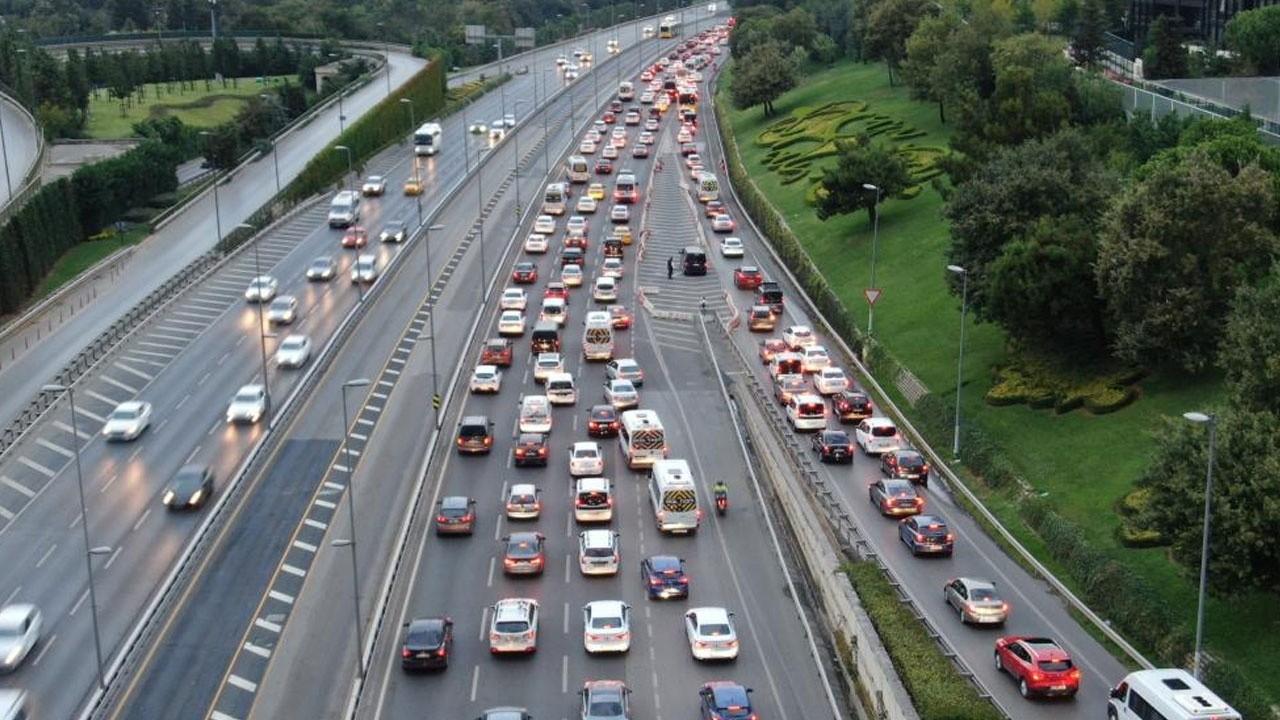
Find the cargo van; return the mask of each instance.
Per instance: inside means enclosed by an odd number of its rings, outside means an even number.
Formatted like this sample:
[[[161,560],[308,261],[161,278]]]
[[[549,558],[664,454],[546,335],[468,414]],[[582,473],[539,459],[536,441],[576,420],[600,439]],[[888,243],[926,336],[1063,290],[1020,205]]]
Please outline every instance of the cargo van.
[[[328,223],[331,228],[345,228],[357,223],[360,218],[360,195],[354,191],[340,191],[331,201],[328,217]]]
[[[532,352],[536,354],[547,352],[559,352],[561,348],[559,326],[553,322],[538,322],[534,327],[531,338]]]
[[[582,342],[584,360],[607,361],[613,359],[614,347],[614,341],[611,317],[609,313],[600,311],[592,311],[587,314]]]
[[[526,433],[549,433],[552,428],[552,418],[549,398],[545,395],[527,395],[521,400],[518,424],[519,432]]]
[[[577,395],[575,382],[572,374],[565,372],[549,374],[545,384],[545,391],[550,403],[554,405],[572,405],[576,403]]]
[[[1153,669],[1131,672],[1109,694],[1107,717],[1111,720],[1152,720],[1158,718],[1166,720],[1240,720],[1243,716],[1183,669]]]

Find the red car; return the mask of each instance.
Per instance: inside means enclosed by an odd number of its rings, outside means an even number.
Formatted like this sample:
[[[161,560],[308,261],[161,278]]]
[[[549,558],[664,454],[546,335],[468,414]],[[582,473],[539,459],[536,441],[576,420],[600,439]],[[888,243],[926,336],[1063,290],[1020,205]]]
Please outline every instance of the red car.
[[[720,214],[726,212],[726,209],[722,201],[717,200],[708,201],[704,206],[704,213],[706,218],[711,219]]]
[[[352,226],[344,233],[341,243],[342,247],[347,248],[364,248],[368,242],[368,236],[367,232],[364,228],[357,226]]]
[[[568,299],[568,287],[562,282],[557,281],[553,282],[549,282],[544,292],[544,299],[557,298]]]
[[[512,274],[512,281],[518,284],[532,284],[537,282],[538,278],[538,271],[536,265],[531,262],[523,261],[515,264]]]
[[[997,669],[1007,672],[1018,682],[1020,694],[1024,697],[1041,696],[1074,696],[1079,689],[1080,671],[1074,664],[1069,654],[1055,642],[1049,638],[1012,636],[999,638],[995,644],[994,658]]]
[[[511,367],[513,360],[513,344],[509,339],[501,338],[493,338],[486,341],[481,352],[479,365],[493,365],[503,367]]]
[[[778,338],[771,338],[760,342],[759,356],[763,364],[767,365],[771,363],[776,355],[781,352],[787,352],[789,349],[785,342]]]
[[[565,248],[580,248],[585,251],[588,247],[588,238],[584,235],[570,235],[565,240]]]
[[[688,143],[682,143],[680,146],[681,156],[687,156],[692,154],[698,152],[697,144],[690,142]]]
[[[734,278],[735,286],[741,290],[754,290],[760,287],[764,279],[763,273],[758,267],[752,266],[743,266],[735,269],[734,274]]]
[[[616,117],[612,112],[608,112],[603,115],[602,119],[604,123],[610,124],[614,124],[616,121]]]
[[[594,171],[597,174],[605,175],[612,174],[613,170],[613,166],[611,161],[607,159],[601,159],[595,164]]]
[[[623,306],[615,305],[610,308],[612,327],[615,329],[630,329],[633,323],[633,315]]]

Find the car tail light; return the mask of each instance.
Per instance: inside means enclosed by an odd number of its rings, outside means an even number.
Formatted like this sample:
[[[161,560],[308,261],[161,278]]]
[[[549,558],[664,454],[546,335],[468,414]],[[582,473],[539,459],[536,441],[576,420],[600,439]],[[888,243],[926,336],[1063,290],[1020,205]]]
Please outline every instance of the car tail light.
[[[1078,681],[1081,675],[1079,668],[1074,668],[1068,672],[1068,678],[1074,681]]]
[[[461,446],[465,444],[465,438],[460,437],[457,439],[457,443],[460,447]]]
[[[536,557],[532,558],[530,562],[534,565],[540,565],[543,563],[543,559],[540,555]]]
[[[548,452],[546,448],[540,448],[538,454],[541,456],[546,456]]]
[[[411,658],[414,653],[407,648],[402,648],[402,658]]]
[[[651,587],[656,587],[661,585],[662,581],[657,578],[652,578],[648,581]]]
[[[923,543],[925,541],[925,537],[919,533],[914,533],[915,542],[919,543]]]
[[[485,437],[484,440],[484,444],[487,446],[491,446],[493,442],[493,438],[491,437]]]
[[[446,516],[440,515],[438,515],[436,519],[437,524],[438,523],[446,523],[450,520]]]
[[[924,500],[921,498],[917,497],[914,501],[914,505],[915,504],[917,508],[922,508],[924,504]]]
[[[1034,671],[1029,675],[1029,679],[1033,682],[1037,682],[1036,683],[1044,681],[1045,677],[1044,674],[1038,671]]]
[[[516,565],[518,561],[512,558],[508,557],[509,558],[504,558],[504,566],[508,567],[512,567]]]
[[[930,466],[926,464],[921,467],[920,472],[925,473],[927,474],[930,470]]]
[[[690,582],[688,577],[680,577],[678,581],[681,585],[686,585]]]
[[[521,457],[525,456],[525,452],[526,452],[524,448],[517,448],[515,451],[516,456]]]
[[[446,653],[447,653],[446,648],[442,646],[442,647],[438,649],[435,653],[437,657],[445,657]]]
[[[945,541],[948,542],[953,542],[953,535],[949,533],[945,536]]]

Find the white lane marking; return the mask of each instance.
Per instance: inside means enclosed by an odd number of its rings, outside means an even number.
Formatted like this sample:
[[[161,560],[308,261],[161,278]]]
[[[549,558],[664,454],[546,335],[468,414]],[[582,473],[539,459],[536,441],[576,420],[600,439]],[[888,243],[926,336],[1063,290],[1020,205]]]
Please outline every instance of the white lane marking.
[[[5,600],[3,605],[9,605],[18,594],[21,589],[21,585],[13,590]]]
[[[282,628],[280,624],[271,622],[262,618],[256,618],[254,624],[256,626],[277,634],[281,632]]]
[[[306,571],[290,564],[282,564],[280,570],[298,577],[306,577]]]
[[[567,635],[569,632],[569,619],[570,607],[568,602],[565,602],[563,608],[564,608],[563,623],[563,632]]]
[[[330,481],[325,481],[324,483],[325,487],[331,490],[337,491],[341,491],[345,489],[344,485]]]
[[[149,507],[142,515],[138,520],[133,526],[132,530],[135,532],[139,529],[152,512],[152,509]]]
[[[116,360],[113,365],[118,368],[134,375],[148,381],[155,378],[151,375],[147,374]]]
[[[565,558],[565,583],[568,584],[571,582],[571,560],[572,556],[566,553]]]
[[[175,406],[175,410],[177,409],[181,409],[191,397],[189,394],[183,396],[179,403]]]
[[[117,546],[104,564],[103,567],[104,570],[109,569],[122,550],[122,546]]]
[[[357,440],[364,441],[368,441],[368,436],[360,434],[354,433],[350,433],[349,437]]]
[[[114,408],[118,403],[119,401],[106,396],[90,388],[85,388],[84,393],[89,396],[111,406]],[[104,421],[101,417],[99,421]]]
[[[160,343],[144,340],[139,340],[137,344],[151,347],[155,347],[179,351],[185,349],[186,345],[171,344],[165,343]]]
[[[304,542],[300,540],[295,540],[292,544],[293,546],[305,551],[313,553],[317,551],[317,546]]]
[[[322,499],[314,499],[314,504],[320,507],[323,507],[327,509],[332,509],[336,508],[336,504],[332,502]]]
[[[244,343],[244,342],[247,338],[247,336],[240,336],[237,340],[235,344],[237,348]]]
[[[357,424],[369,425],[370,426],[375,425],[374,421],[362,418],[357,418]]]
[[[57,547],[56,542],[48,548],[48,549],[41,557],[35,565],[36,568],[41,568],[48,559]]]
[[[487,583],[487,587],[492,587],[493,585],[495,566],[496,562],[496,558],[491,556],[489,565]]]
[[[475,703],[478,685],[479,672],[480,668],[479,665],[475,665],[473,669],[470,693],[470,701]]]
[[[197,383],[198,386],[202,386],[209,378],[212,372],[206,372],[200,379]]]
[[[118,473],[112,475],[103,485],[99,490],[100,494],[105,493],[109,488],[118,478],[119,474]]]
[[[343,465],[335,464],[331,467],[335,470],[345,473],[350,473],[351,469],[347,466]]]
[[[292,605],[296,599],[292,596],[274,589],[270,589],[268,595],[272,598],[281,602]]]
[[[222,712],[214,710],[210,716],[210,720],[240,720],[240,719]]]
[[[186,464],[190,464],[193,459],[200,450],[202,446],[198,446],[192,450],[192,451],[188,456],[185,462]]]
[[[567,694],[568,690],[568,655],[562,655],[562,694]]]
[[[89,439],[93,436],[77,428],[73,429],[70,425],[60,420],[55,420],[52,424],[59,429],[72,434],[81,439]]]
[[[54,477],[57,474],[51,469],[24,456],[20,456],[17,461],[23,464],[50,478]],[[35,493],[13,481],[4,483],[33,498]]]
[[[243,647],[243,649],[260,657],[269,659],[271,655],[270,649],[260,646],[250,642],[246,642]]]
[[[92,412],[80,405],[77,405],[76,411],[81,414],[100,423],[105,423],[105,417]]]
[[[257,684],[251,681],[234,674],[230,674],[227,679],[227,683],[250,693],[256,693]]]
[[[138,389],[104,374],[101,374],[100,378],[110,384],[126,391],[132,395],[137,393]]]
[[[79,597],[70,610],[68,614],[70,616],[74,616],[88,597],[88,592],[86,589]]]
[[[482,609],[482,616],[480,624],[479,640],[483,642],[487,635],[489,609],[491,607],[487,606]]]
[[[14,513],[3,506],[0,506],[0,518],[7,520],[5,521],[11,520],[16,517],[15,513]]]
[[[47,449],[48,449],[69,459],[74,457],[74,452],[43,438],[36,438],[36,444]]]
[[[4,485],[24,495],[28,498],[34,498],[35,492],[14,480],[5,476],[0,475],[0,484]]]
[[[311,518],[304,518],[304,524],[322,530],[327,530],[328,524]]]

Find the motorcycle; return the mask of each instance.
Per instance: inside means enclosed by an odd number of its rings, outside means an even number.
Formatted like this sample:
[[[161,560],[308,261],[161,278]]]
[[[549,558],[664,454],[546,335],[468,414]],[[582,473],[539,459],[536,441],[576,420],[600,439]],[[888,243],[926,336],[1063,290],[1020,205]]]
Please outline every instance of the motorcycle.
[[[718,515],[723,516],[726,514],[728,507],[727,493],[722,491],[715,494],[715,506]]]

